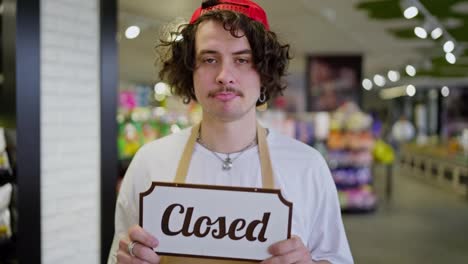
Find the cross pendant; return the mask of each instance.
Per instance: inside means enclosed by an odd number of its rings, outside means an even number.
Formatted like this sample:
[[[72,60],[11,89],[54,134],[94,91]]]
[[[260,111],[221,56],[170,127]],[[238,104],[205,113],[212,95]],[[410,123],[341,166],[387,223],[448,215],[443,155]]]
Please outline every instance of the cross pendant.
[[[228,156],[223,162],[223,167],[222,165],[223,170],[230,170],[232,167],[232,162],[230,158]]]

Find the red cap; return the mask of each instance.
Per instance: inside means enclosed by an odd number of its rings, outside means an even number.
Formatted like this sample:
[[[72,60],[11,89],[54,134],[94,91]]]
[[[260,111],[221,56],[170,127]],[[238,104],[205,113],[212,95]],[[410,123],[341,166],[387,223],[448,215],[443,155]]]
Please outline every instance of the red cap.
[[[266,30],[269,30],[269,24],[267,18],[266,12],[257,4],[252,1],[248,0],[218,0],[216,4],[211,6],[206,7],[202,6],[196,9],[191,18],[190,24],[192,24],[201,16],[205,13],[214,10],[229,10],[241,13],[254,20],[259,22],[263,24]]]

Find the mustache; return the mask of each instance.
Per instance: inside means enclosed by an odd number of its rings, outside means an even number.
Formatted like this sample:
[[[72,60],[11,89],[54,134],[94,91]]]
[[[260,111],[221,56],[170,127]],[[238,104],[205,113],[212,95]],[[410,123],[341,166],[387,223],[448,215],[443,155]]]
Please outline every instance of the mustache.
[[[212,91],[208,94],[210,97],[214,97],[216,94],[224,92],[230,92],[234,93],[239,96],[243,96],[243,93],[239,90],[232,87],[226,86],[225,87],[221,87],[213,91]]]

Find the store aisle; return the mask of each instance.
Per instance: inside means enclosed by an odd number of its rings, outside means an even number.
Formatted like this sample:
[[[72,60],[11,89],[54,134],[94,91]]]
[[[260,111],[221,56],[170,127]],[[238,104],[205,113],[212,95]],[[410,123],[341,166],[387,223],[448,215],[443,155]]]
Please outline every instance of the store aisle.
[[[398,170],[395,170],[393,198],[389,201],[384,201],[383,183],[384,179],[380,173],[376,173],[376,187],[381,200],[379,208],[375,213],[359,215],[344,215],[344,221],[355,263],[360,264],[380,264],[395,263],[404,264],[427,263],[468,263],[468,200],[435,187],[407,175],[399,175]]]

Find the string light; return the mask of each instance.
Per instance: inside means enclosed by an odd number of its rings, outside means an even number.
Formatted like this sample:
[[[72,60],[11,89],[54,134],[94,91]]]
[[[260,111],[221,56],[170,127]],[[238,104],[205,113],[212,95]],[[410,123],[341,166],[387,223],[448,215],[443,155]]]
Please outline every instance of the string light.
[[[139,27],[134,25],[127,28],[125,32],[125,35],[127,39],[135,39],[140,33],[140,29]]]
[[[443,97],[448,97],[450,93],[450,89],[446,86],[444,86],[443,88],[442,86],[441,93]]]
[[[400,73],[398,71],[390,70],[389,72],[388,70],[387,76],[390,81],[395,82],[396,82],[400,80]]]
[[[455,48],[455,45],[453,41],[449,40],[445,42],[443,46],[443,50],[447,53],[448,53],[452,52]]]
[[[382,75],[376,74],[373,79],[375,84],[378,86],[382,87],[384,86],[386,82],[384,77]]]
[[[406,88],[406,94],[411,97],[413,97],[416,93],[416,89],[414,85],[408,85]]]
[[[447,62],[451,64],[455,64],[457,59],[456,60],[456,56],[452,53],[448,52],[450,53],[446,53],[445,57]]]
[[[373,86],[372,81],[368,79],[364,79],[362,82],[362,85],[365,90],[371,90]]]
[[[406,73],[410,76],[413,77],[416,75],[416,71],[415,67],[411,65],[407,65],[405,69]]]

